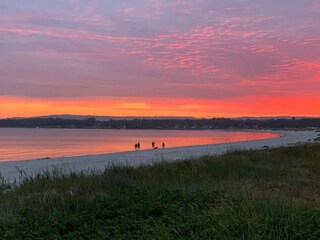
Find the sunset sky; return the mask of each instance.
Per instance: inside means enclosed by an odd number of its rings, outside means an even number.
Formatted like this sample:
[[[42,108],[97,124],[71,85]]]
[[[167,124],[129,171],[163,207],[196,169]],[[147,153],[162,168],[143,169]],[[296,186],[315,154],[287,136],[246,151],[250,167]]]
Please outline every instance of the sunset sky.
[[[184,116],[207,117],[270,116],[290,115],[295,116],[320,116],[320,0],[265,0],[133,0],[127,1],[111,0],[11,0],[0,2],[0,118],[57,114],[106,115],[123,116]]]

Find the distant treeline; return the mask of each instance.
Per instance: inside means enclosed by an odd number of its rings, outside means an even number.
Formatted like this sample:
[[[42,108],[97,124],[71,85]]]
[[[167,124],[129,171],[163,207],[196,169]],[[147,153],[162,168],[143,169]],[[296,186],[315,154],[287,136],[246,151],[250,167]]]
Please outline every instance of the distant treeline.
[[[0,120],[0,127],[31,128],[95,128],[118,129],[264,129],[295,128],[299,129],[306,128],[320,128],[320,118],[284,119],[267,119],[269,120],[245,119],[215,118],[209,119],[144,119],[124,120],[120,120],[98,121],[94,118],[90,118],[83,120],[77,120],[53,118],[28,118],[24,119],[4,119]]]

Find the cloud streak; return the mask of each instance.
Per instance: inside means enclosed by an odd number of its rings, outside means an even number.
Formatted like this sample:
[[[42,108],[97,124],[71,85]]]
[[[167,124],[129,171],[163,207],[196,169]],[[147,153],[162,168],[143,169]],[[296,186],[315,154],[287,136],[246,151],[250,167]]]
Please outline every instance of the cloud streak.
[[[187,99],[185,111],[194,105],[190,101],[194,99],[207,102],[222,102],[226,107],[229,102],[244,108],[242,112],[250,115],[250,106],[246,104],[240,105],[234,102],[249,98],[253,99],[258,96],[267,96],[271,99],[290,99],[316,96],[320,89],[320,57],[319,41],[320,5],[316,0],[304,1],[293,0],[290,5],[275,0],[265,1],[250,0],[216,1],[201,0],[196,2],[190,1],[135,0],[128,2],[102,1],[94,0],[89,3],[81,0],[55,1],[44,0],[32,1],[13,0],[0,3],[0,96],[6,97],[44,99],[56,100],[70,98],[122,98],[135,99],[139,97],[139,104],[146,104],[153,99],[170,99],[176,101]],[[220,109],[206,108],[208,117],[228,113]],[[230,108],[230,114],[238,115],[234,108]],[[289,113],[288,107],[284,104],[282,111]],[[157,105],[158,112],[162,113],[161,107]],[[129,110],[120,108],[125,112]]]

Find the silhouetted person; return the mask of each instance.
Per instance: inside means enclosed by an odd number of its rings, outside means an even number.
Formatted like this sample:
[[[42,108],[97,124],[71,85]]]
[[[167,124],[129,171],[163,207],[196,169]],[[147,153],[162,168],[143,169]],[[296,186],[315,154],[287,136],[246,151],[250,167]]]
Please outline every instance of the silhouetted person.
[[[135,150],[137,150],[138,144],[137,146],[137,142],[134,146]]]
[[[152,142],[152,148],[155,148],[155,142]]]
[[[162,144],[162,148],[165,148],[165,143],[163,142]]]
[[[138,150],[140,150],[140,143],[138,141],[137,146]]]

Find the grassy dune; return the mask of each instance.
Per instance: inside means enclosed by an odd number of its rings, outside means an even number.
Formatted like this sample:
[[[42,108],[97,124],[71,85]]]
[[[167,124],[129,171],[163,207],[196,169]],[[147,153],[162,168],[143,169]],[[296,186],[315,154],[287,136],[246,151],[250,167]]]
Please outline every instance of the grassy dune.
[[[90,175],[66,173],[61,168],[51,173],[47,172],[33,178],[25,178],[21,186],[7,186],[3,180],[0,186],[0,239],[23,239],[28,237],[32,239],[320,239],[320,144],[310,144],[301,146],[253,151],[234,152],[221,156],[211,156],[172,163],[164,163],[136,168],[119,167],[115,166],[102,172],[95,172]]]

